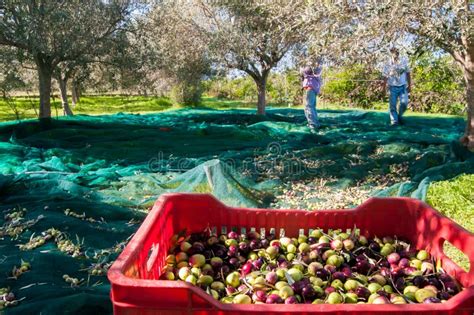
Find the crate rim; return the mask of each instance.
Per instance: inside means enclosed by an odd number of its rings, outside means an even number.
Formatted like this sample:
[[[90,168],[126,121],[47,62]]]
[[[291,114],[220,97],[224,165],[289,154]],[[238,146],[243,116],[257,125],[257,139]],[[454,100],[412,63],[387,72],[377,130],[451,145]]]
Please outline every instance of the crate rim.
[[[131,278],[126,276],[123,272],[132,254],[140,249],[139,240],[146,235],[151,227],[146,223],[154,221],[159,212],[160,206],[175,198],[206,198],[221,207],[231,210],[242,210],[235,207],[227,206],[211,194],[191,193],[167,193],[161,195],[156,201],[142,224],[108,271],[107,276],[111,284],[111,297],[113,292],[113,286],[129,287],[164,288],[185,288],[209,303],[209,308],[217,309],[223,311],[260,311],[270,311],[267,305],[252,304],[250,305],[226,304],[216,300],[199,288],[183,281],[155,280]],[[414,202],[433,211],[438,215],[449,220],[458,228],[474,237],[474,234],[422,201],[417,199],[406,197],[371,197],[356,207],[348,209],[305,210],[297,209],[273,209],[245,208],[245,211],[288,211],[306,213],[313,211],[334,212],[356,212],[370,204],[382,200],[398,200]],[[278,310],[271,309],[271,312],[306,311],[316,311],[328,308],[332,311],[347,311],[347,305],[353,304],[298,304],[292,305],[278,304]],[[391,304],[376,305],[372,304],[357,304],[357,308],[361,311],[365,310],[370,311],[398,311],[402,309],[406,311],[426,311],[426,304],[403,304],[399,305]],[[444,303],[436,304],[432,311],[449,311],[462,304],[468,299],[474,299],[474,283]],[[113,300],[113,304],[120,304],[132,306],[138,306],[126,302]],[[468,274],[474,277],[474,267],[471,262]],[[135,242],[137,246],[133,246]]]

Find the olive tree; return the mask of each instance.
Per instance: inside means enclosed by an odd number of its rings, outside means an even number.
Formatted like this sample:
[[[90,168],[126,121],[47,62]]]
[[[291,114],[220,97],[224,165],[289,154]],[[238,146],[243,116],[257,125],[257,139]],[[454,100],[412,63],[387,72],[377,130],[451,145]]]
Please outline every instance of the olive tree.
[[[222,68],[238,70],[242,71],[251,77],[255,83],[258,91],[257,114],[265,114],[267,81],[271,71],[282,59],[285,55],[304,41],[308,28],[318,28],[320,24],[310,25],[301,19],[302,11],[306,9],[305,1],[301,0],[276,1],[256,0],[250,1],[224,0],[210,1],[200,0],[178,1],[164,0],[158,6],[158,12],[162,13],[155,28],[162,31],[155,31],[156,37],[166,44],[160,46],[169,48],[164,50],[164,60],[169,59],[167,55],[176,56],[175,61],[179,61],[183,64],[190,60],[196,61],[196,69],[200,70],[201,66],[198,55],[203,54],[207,60],[211,61],[214,69]],[[192,72],[187,74],[176,69],[175,73],[180,73],[192,76]]]
[[[9,47],[0,47],[0,94],[3,99],[7,99],[10,92],[16,89],[23,88],[26,84],[21,76],[21,65],[19,61],[18,62],[17,50],[13,48]]]
[[[129,17],[131,10],[131,1],[127,0],[119,1],[111,1],[89,0],[84,1],[74,0],[63,1],[47,0],[27,0],[23,1],[5,0],[0,3],[0,45],[14,47],[27,53],[36,66],[38,75],[40,102],[39,119],[47,119],[51,118],[51,107],[50,100],[52,76],[60,63],[70,61],[74,61],[88,55],[96,55],[97,49],[102,49],[112,35],[126,25],[125,20]]]
[[[296,48],[305,41],[309,29],[318,29],[323,25],[319,22],[311,24],[301,18],[306,6],[305,1],[294,0],[284,1],[267,1],[263,0],[249,1],[197,1],[196,9],[204,18],[193,20],[199,25],[209,44],[209,48],[216,61],[231,69],[235,69],[245,72],[254,80],[258,91],[257,114],[265,115],[267,80],[270,72],[282,59],[287,53]]]
[[[440,50],[451,55],[456,61],[463,73],[466,88],[467,110],[467,122],[465,132],[460,141],[468,147],[474,150],[474,3],[469,0],[421,0],[417,1],[391,0],[369,0],[365,1],[352,1],[331,3],[327,1],[322,4],[317,1],[310,2],[306,19],[314,19],[314,5],[323,6],[325,15],[331,18],[326,33],[313,34],[311,42],[313,46],[326,48],[333,56],[340,59],[364,61],[371,60],[381,60],[381,56],[387,53],[387,46],[394,45],[410,46],[414,51],[430,49]]]
[[[142,21],[142,26],[145,42],[142,46],[143,55],[148,56],[148,69],[147,73],[163,73],[167,75],[170,82],[173,86],[171,90],[171,95],[175,102],[190,105],[195,105],[200,102],[202,90],[201,81],[210,72],[210,61],[208,51],[208,46],[199,29],[189,20],[195,13],[195,6],[174,1],[164,1],[154,6]]]

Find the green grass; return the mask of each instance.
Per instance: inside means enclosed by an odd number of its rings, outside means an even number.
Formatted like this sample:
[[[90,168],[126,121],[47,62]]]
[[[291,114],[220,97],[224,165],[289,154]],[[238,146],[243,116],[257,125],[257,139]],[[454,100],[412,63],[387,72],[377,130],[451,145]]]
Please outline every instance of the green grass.
[[[217,109],[226,109],[237,108],[241,109],[243,108],[256,109],[256,102],[249,102],[238,100],[233,100],[221,99],[213,97],[208,96],[204,96],[200,105],[200,107],[212,108]],[[266,106],[273,107],[290,107],[285,103],[279,103],[269,102]],[[293,106],[293,108],[302,108],[302,106]]]
[[[202,99],[201,107],[220,109],[240,108],[243,109],[255,109],[257,105],[253,102],[247,102],[236,100],[219,99],[214,97],[205,96]],[[322,110],[360,110],[378,112],[387,112],[388,108],[388,102],[379,102],[373,105],[371,109],[354,106],[343,105],[318,99],[317,109]],[[428,113],[414,112],[409,110],[405,113],[409,116],[421,116],[427,118],[446,118],[459,117],[461,116],[448,114],[434,113]],[[269,102],[268,107],[283,107],[285,108],[290,107],[286,104],[275,103]],[[291,108],[298,109],[302,109],[305,107],[301,104],[292,106]]]
[[[474,174],[468,175],[461,175],[451,180],[437,182],[430,185],[427,196],[427,202],[447,216],[451,218],[469,231],[474,232]],[[444,247],[445,253],[466,270],[469,270],[469,262],[466,256],[456,248],[446,242]]]
[[[169,99],[162,97],[126,96],[84,96],[72,111],[76,114],[83,114],[94,115],[118,113],[118,112],[137,113],[154,112],[172,108],[172,103]],[[17,109],[19,115],[19,119],[25,119],[36,118],[38,109],[39,100],[35,97],[14,97],[11,101],[7,101],[0,99],[0,121],[16,120],[17,118],[13,109]],[[52,101],[52,117],[62,116],[61,101],[55,97]]]
[[[179,105],[173,105],[172,101],[165,97],[146,96],[84,96],[73,110],[75,114],[99,115],[104,114],[111,114],[120,112],[127,113],[144,113],[155,112],[180,107]],[[15,97],[8,101],[0,99],[0,121],[7,121],[37,118],[39,101],[37,97]],[[227,109],[235,108],[246,109],[256,109],[256,103],[236,100],[227,100],[204,96],[198,108]],[[339,104],[326,102],[319,99],[318,109],[340,110],[355,109],[366,110],[358,107],[350,107]],[[52,98],[52,117],[62,117],[61,101],[57,98]],[[442,117],[453,117],[452,115],[436,114],[431,114],[408,112],[409,116]],[[379,103],[371,111],[385,112],[388,105],[384,103]],[[269,102],[268,107],[288,107],[288,105]],[[303,109],[303,105],[298,105],[291,108]],[[15,113],[15,109],[18,113],[18,118]]]

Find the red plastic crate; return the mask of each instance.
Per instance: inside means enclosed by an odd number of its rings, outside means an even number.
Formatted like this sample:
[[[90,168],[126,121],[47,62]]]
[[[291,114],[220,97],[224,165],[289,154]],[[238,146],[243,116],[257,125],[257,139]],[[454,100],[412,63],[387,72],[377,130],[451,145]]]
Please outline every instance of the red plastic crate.
[[[249,209],[227,207],[210,195],[190,194],[168,194],[160,197],[142,225],[110,269],[108,275],[111,285],[111,298],[115,314],[233,314],[238,315],[254,313],[263,314],[419,314],[474,314],[474,250],[474,235],[420,201],[408,198],[372,198],[357,208],[348,210],[321,210],[317,211]],[[188,233],[199,232],[208,227],[224,232],[233,229],[255,229],[260,232],[262,228],[268,233],[273,228],[277,234],[282,233],[288,236],[298,236],[302,228],[306,234],[311,229],[318,227],[325,229],[333,228],[353,228],[355,224],[365,236],[377,236],[396,235],[407,239],[419,249],[426,249],[441,262],[442,267],[462,284],[465,289],[445,303],[439,304],[373,305],[367,304],[311,305],[244,305],[224,304],[214,299],[199,288],[181,281],[170,281],[158,280],[165,262],[172,235],[186,228]],[[469,259],[471,268],[469,272],[465,271],[444,255],[442,248],[445,239],[465,253]]]

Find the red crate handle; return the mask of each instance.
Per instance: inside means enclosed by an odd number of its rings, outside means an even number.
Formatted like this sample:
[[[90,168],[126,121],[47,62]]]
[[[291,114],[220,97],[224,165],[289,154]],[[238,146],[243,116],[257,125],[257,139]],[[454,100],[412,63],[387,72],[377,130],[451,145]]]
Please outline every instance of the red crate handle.
[[[458,278],[464,287],[474,286],[474,234],[469,232],[461,226],[440,213],[435,211],[431,208],[428,208],[432,211],[422,213],[426,220],[438,220],[438,229],[434,231],[432,248],[435,255],[442,261],[446,268],[451,268]],[[443,246],[446,240],[466,255],[468,258],[470,266],[468,271],[466,271],[454,262],[444,253]]]

